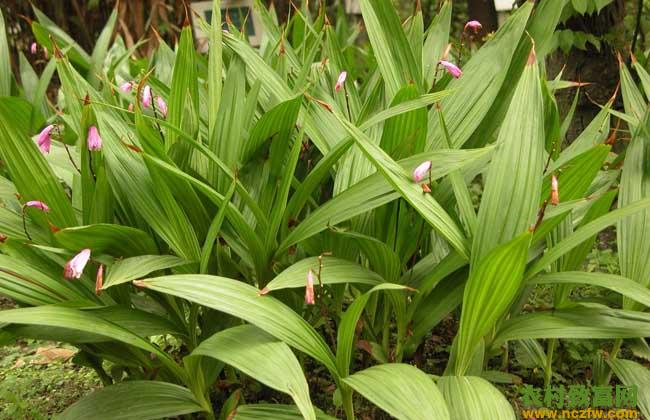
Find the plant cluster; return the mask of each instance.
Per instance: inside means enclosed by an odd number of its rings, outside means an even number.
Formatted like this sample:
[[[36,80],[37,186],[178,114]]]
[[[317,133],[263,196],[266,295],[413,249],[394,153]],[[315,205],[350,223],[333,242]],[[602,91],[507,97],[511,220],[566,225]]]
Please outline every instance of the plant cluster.
[[[196,52],[190,26],[185,26],[174,50],[163,42],[149,57],[136,59],[120,38],[111,40],[117,16],[113,13],[90,55],[38,10],[31,26],[36,40],[31,53],[46,55],[49,62],[40,76],[22,59],[20,87],[11,76],[6,39],[0,36],[0,292],[22,307],[0,311],[2,336],[61,341],[79,348],[74,362],[93,368],[105,386],[64,410],[60,419],[140,419],[191,415],[227,419],[354,418],[361,397],[398,419],[516,419],[515,409],[493,383],[512,379],[495,365],[506,367],[514,346],[542,371],[547,386],[557,366],[554,351],[563,340],[595,340],[589,358],[593,384],[606,385],[613,379],[650,390],[650,371],[620,351],[630,348],[648,356],[650,290],[650,179],[646,162],[650,140],[646,95],[650,94],[650,76],[638,62],[632,63],[643,85],[638,88],[625,64],[621,63],[621,86],[626,112],[615,111],[612,98],[574,142],[561,149],[572,115],[560,116],[554,96],[558,90],[580,88],[579,82],[546,79],[543,68],[565,0],[524,3],[469,59],[448,47],[452,5],[446,1],[428,29],[419,11],[402,23],[389,0],[359,0],[372,53],[360,54],[354,43],[359,31],[339,18],[334,25],[324,13],[296,7],[286,25],[278,27],[274,13],[257,2],[256,10],[264,27],[264,43],[254,50],[214,3],[211,22],[199,22],[210,39],[207,56]],[[621,275],[581,270],[599,231],[616,225]],[[452,314],[458,315],[445,366],[436,371],[421,367],[422,351],[431,331]],[[624,155],[611,152],[610,118],[624,119],[632,138]],[[238,390],[253,380],[288,397],[277,405]],[[314,405],[315,393],[328,391],[340,410],[327,414]],[[614,293],[606,302],[571,292],[584,284]],[[528,303],[536,284],[551,288],[551,306]],[[478,21],[467,23],[462,45],[469,50]],[[54,102],[45,94],[55,72],[61,85]],[[650,393],[639,394],[639,409],[650,415]],[[476,179],[483,185],[480,201],[471,192]],[[324,384],[310,389],[306,375]]]

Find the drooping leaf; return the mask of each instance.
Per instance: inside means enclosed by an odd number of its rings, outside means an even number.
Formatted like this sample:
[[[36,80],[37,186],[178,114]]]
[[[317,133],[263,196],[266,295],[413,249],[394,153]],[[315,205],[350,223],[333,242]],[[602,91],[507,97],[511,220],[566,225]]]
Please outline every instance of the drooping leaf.
[[[438,385],[448,405],[451,420],[484,419],[493,419],[514,420],[517,418],[512,407],[503,394],[483,378],[470,376],[443,376],[438,381]]]
[[[175,384],[156,381],[127,381],[103,388],[83,398],[69,407],[56,418],[63,420],[81,420],[91,418],[99,420],[121,420],[154,419],[179,416],[205,410],[196,400],[190,390]]]
[[[356,373],[342,380],[356,391],[394,417],[401,420],[441,420],[450,419],[449,412],[440,392],[431,378],[421,371],[413,366],[404,364],[384,364],[371,367]]]
[[[286,344],[267,334],[263,331],[251,325],[244,325],[227,329],[217,333],[205,340],[192,352],[192,356],[202,355],[215,358],[236,368],[272,388],[290,395],[306,419],[316,419],[309,395],[309,388],[300,364],[291,350]]]

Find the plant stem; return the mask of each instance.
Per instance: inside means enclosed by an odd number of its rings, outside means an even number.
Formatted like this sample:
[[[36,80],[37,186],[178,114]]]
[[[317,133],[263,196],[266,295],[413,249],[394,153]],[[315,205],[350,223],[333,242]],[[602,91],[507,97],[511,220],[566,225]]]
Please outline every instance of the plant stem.
[[[70,161],[75,169],[80,175],[81,173],[81,171],[76,164],[73,159],[69,150],[68,146],[64,143],[63,144],[66,151]]]
[[[29,241],[32,241],[32,238],[28,232],[27,228],[26,223],[25,209],[23,207],[22,215],[23,229]]]
[[[552,366],[555,348],[557,343],[557,339],[550,339],[548,343],[547,350],[547,360],[546,358],[544,385],[545,387],[549,387],[551,382],[552,376],[552,371],[553,367]]]

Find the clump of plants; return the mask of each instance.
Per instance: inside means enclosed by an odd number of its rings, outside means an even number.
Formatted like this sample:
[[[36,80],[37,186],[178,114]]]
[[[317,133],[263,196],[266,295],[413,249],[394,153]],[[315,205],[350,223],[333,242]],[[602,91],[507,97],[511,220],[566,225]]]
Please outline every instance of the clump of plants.
[[[580,87],[576,82],[546,79],[542,67],[565,1],[523,4],[480,49],[472,33],[480,22],[467,23],[462,52],[447,49],[452,3],[445,2],[429,28],[424,28],[421,10],[402,23],[389,0],[359,0],[372,53],[359,56],[355,28],[304,7],[295,8],[288,23],[279,27],[272,10],[256,5],[265,32],[261,47],[254,49],[214,2],[211,22],[199,21],[210,41],[207,55],[196,52],[190,26],[185,26],[174,49],[164,43],[149,57],[135,59],[120,37],[112,38],[117,16],[113,14],[90,54],[36,9],[34,54],[47,54],[49,62],[40,76],[22,59],[20,86],[9,72],[7,42],[0,42],[0,234],[0,292],[21,306],[0,312],[2,335],[67,342],[79,349],[74,362],[94,369],[104,386],[67,408],[59,418],[156,418],[191,415],[203,418],[355,418],[361,398],[398,419],[516,419],[515,409],[493,383],[515,381],[506,371],[515,348],[541,370],[548,385],[558,364],[555,351],[564,340],[595,340],[589,358],[593,384],[606,385],[613,379],[641,387],[650,383],[650,372],[637,361],[622,358],[633,347],[647,358],[650,242],[644,240],[650,214],[647,168],[647,101],[622,63],[621,84],[626,113],[613,110],[614,96],[570,147],[561,148],[571,115],[559,115],[554,93]],[[582,270],[599,231],[616,225],[621,275]],[[443,365],[426,363],[428,340],[440,323],[446,323],[448,356]],[[628,123],[633,137],[624,155],[611,152],[610,121],[612,114]],[[585,284],[615,293],[607,303],[571,292]],[[550,304],[528,299],[537,284],[550,288]],[[55,72],[61,86],[53,104],[45,94]],[[634,62],[644,92],[650,94],[650,75]],[[639,394],[639,408],[648,416],[650,405],[647,394]],[[476,179],[483,183],[480,201],[472,192]],[[475,50],[467,62],[454,58]],[[332,401],[326,408],[313,402]]]

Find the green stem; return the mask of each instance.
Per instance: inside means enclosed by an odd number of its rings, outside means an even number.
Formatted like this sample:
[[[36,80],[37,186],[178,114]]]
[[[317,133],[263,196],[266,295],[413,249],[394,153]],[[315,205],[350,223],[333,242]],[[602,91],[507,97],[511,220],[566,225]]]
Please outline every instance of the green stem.
[[[349,387],[344,385],[339,388],[340,389],[345,415],[348,420],[354,420],[355,416],[354,414],[353,397],[353,390]]]
[[[553,370],[552,364],[554,355],[554,351],[557,343],[557,339],[550,339],[548,343],[547,350],[547,356],[545,368],[545,377],[544,381],[545,387],[549,387],[551,382],[552,376],[552,368]]]

